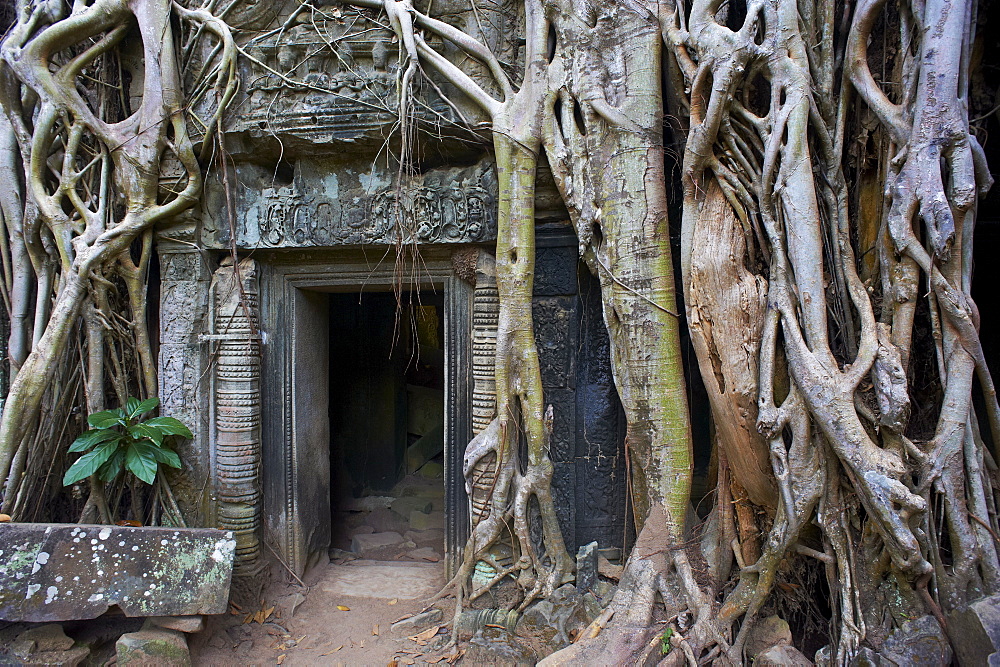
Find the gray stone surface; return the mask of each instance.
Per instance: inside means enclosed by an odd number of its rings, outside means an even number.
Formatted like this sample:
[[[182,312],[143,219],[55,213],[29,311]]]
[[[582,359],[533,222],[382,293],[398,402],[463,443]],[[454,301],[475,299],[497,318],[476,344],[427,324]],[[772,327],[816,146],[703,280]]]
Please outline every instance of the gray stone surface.
[[[948,640],[934,616],[928,615],[913,620],[904,622],[902,627],[892,632],[877,653],[895,664],[917,667],[929,667],[952,664],[952,650]],[[956,635],[956,643],[965,643],[961,635]]]
[[[437,562],[441,560],[441,555],[431,547],[422,547],[421,548],[415,549],[406,553],[406,556],[414,560],[421,560],[429,562]]]
[[[580,547],[577,552],[576,559],[577,575],[576,573],[576,586],[579,591],[592,591],[596,585],[598,578],[598,553],[597,555],[598,544],[595,540],[590,543]]]
[[[399,533],[390,531],[370,534],[357,534],[352,537],[352,551],[360,557],[373,560],[392,559],[400,552],[400,545],[404,544],[404,539]]]
[[[411,562],[383,562],[359,560],[343,565],[332,565],[328,567],[319,586],[320,592],[332,594],[331,604],[343,604],[335,601],[344,597],[364,597],[390,599],[425,599],[437,593],[445,584],[443,568],[440,564]]]
[[[947,618],[950,633],[955,637],[961,637],[963,641],[955,643],[956,660],[962,667],[976,665],[1000,665],[1000,594],[976,601],[963,610],[954,612]]]
[[[804,655],[792,646],[786,645],[778,645],[770,648],[760,653],[753,662],[754,667],[812,667],[813,663]]]
[[[538,661],[538,657],[535,651],[520,641],[504,628],[486,627],[477,631],[473,636],[468,646],[462,662],[463,665],[535,665]]]
[[[128,616],[212,614],[225,613],[227,603],[236,543],[231,532],[211,529],[179,529],[63,524],[21,524],[7,523],[0,526],[0,620],[41,622],[96,618],[115,604]]]
[[[758,620],[748,634],[744,649],[745,655],[749,658],[753,658],[771,647],[781,645],[789,645],[793,642],[789,625],[785,620],[775,615]]]
[[[390,628],[392,636],[399,638],[408,637],[418,633],[435,624],[440,623],[443,618],[443,612],[439,609],[433,608],[392,624]]]
[[[192,664],[186,639],[182,633],[164,629],[150,629],[122,635],[116,643],[117,663],[121,667],[128,666],[188,667]]]

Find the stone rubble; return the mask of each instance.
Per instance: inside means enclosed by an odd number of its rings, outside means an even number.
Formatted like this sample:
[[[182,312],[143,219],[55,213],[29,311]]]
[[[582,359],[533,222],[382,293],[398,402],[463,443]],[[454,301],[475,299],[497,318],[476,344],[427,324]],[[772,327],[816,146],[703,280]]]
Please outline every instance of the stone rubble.
[[[441,465],[432,461],[427,463],[416,472],[405,477],[393,488],[389,495],[374,496],[352,499],[344,504],[343,509],[334,520],[341,528],[341,537],[335,537],[331,550],[331,559],[344,559],[347,551],[359,558],[385,561],[404,560],[422,562],[439,562],[443,559],[444,545],[444,490],[442,481],[443,471]]]
[[[75,646],[74,640],[66,635],[60,624],[48,624],[31,628],[19,634],[15,640],[6,648],[8,655],[17,658],[17,664],[30,665],[43,665],[55,667],[75,667],[89,657],[90,649],[86,646]]]

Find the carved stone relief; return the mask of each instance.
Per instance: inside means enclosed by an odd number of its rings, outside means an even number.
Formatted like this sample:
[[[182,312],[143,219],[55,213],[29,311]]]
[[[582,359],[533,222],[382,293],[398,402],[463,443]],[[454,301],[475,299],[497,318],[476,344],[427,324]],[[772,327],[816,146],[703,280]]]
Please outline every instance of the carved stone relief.
[[[208,311],[208,289],[211,275],[205,266],[201,253],[176,252],[176,246],[162,240],[159,241],[161,274],[160,294],[159,369],[158,379],[161,414],[179,419],[191,429],[194,435],[193,441],[180,444],[178,451],[184,464],[183,474],[172,475],[170,480],[183,513],[191,525],[211,525],[211,509],[205,501],[210,493],[205,482],[212,473],[208,454],[208,418],[203,406],[207,404],[203,391],[208,385],[204,378],[203,346],[199,341],[199,335],[204,333]]]
[[[218,497],[218,522],[220,528],[233,531],[237,538],[235,575],[248,575],[257,571],[260,547],[257,531],[260,524],[260,493],[259,473],[261,458],[261,422],[259,310],[256,263],[250,259],[241,260],[236,266],[228,258],[216,272],[213,287],[215,303],[213,333],[205,338],[214,343],[213,392],[216,485]]]
[[[259,182],[268,185],[256,193],[243,194],[238,204],[237,246],[241,248],[287,248],[406,243],[430,244],[487,242],[496,238],[496,182],[493,165],[485,162],[473,167],[435,170],[416,177],[404,187],[395,185],[390,176],[377,172],[366,175],[347,170],[325,170],[322,164],[300,163],[294,179],[286,185],[274,184],[269,174],[259,174]],[[214,243],[210,236],[205,239],[211,244],[224,248],[230,241],[229,228],[222,226]]]

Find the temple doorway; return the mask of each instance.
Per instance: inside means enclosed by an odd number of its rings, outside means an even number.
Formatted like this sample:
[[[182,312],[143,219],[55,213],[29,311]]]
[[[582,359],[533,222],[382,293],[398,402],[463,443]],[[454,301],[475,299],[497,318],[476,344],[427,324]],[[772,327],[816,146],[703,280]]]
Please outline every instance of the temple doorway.
[[[444,556],[445,317],[443,293],[423,290],[398,293],[372,291],[329,294],[329,438],[331,557],[335,562],[353,558],[439,562]]]

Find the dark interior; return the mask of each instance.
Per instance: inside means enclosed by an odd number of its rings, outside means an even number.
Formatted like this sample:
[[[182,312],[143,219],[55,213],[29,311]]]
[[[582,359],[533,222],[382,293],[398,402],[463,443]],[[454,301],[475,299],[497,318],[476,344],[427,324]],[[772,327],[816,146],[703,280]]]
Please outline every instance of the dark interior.
[[[337,513],[349,508],[353,500],[367,496],[392,496],[394,488],[408,474],[414,473],[429,462],[443,464],[444,414],[444,295],[428,291],[395,293],[391,292],[330,293],[330,361],[329,396],[331,495],[334,532],[337,533]]]

